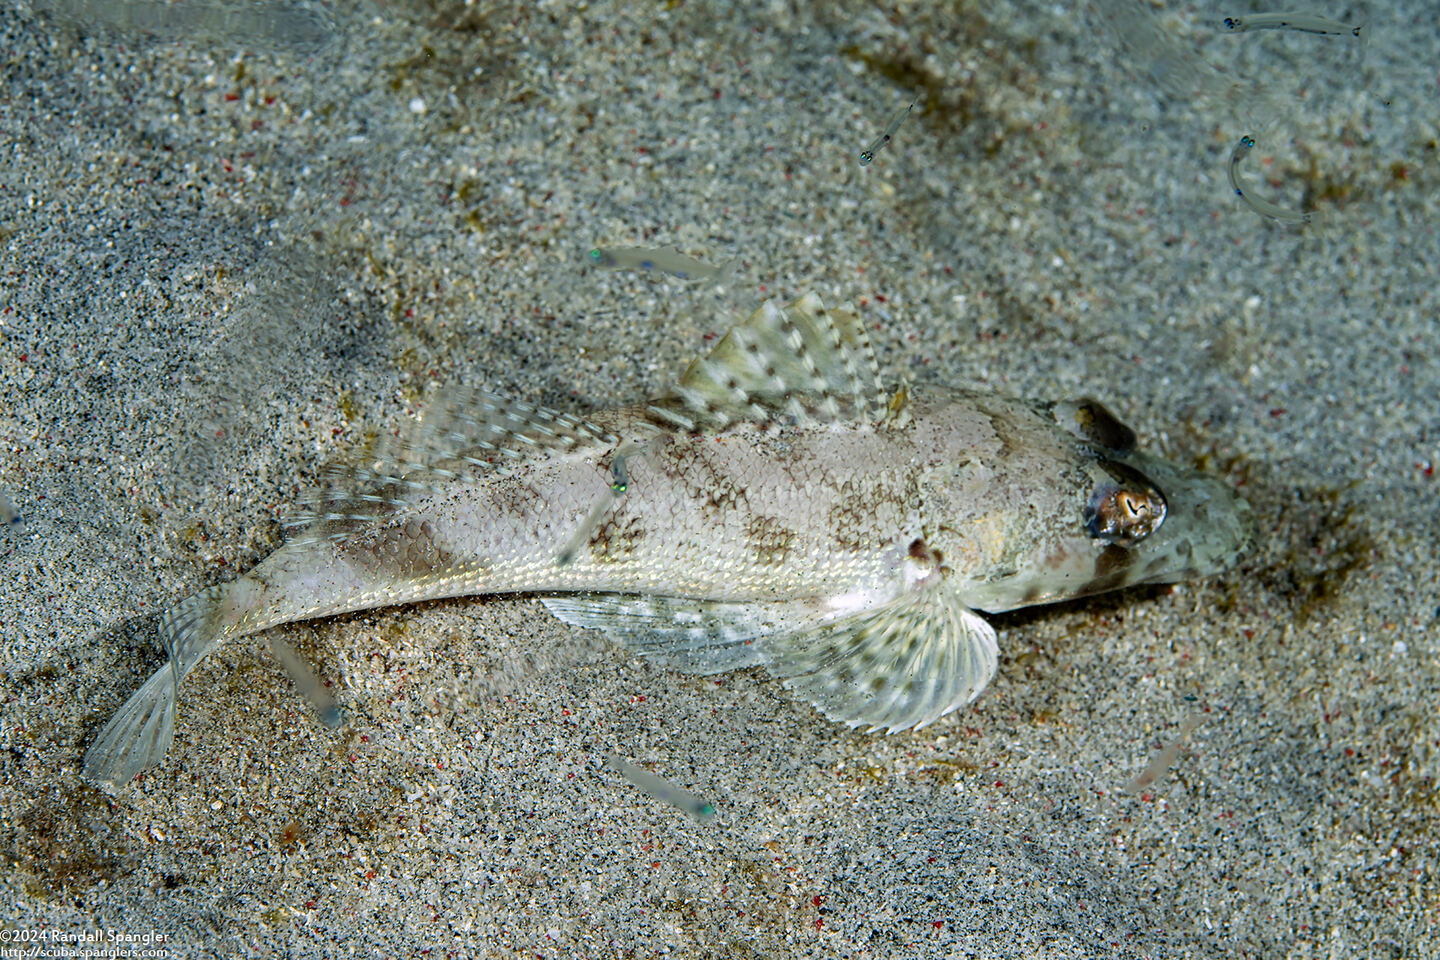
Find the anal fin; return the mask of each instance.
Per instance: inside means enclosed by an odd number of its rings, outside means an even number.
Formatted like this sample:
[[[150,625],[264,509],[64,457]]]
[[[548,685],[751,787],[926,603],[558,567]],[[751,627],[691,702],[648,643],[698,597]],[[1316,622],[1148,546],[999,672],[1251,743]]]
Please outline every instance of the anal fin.
[[[767,637],[794,629],[798,620],[814,621],[814,606],[798,603],[732,603],[648,596],[593,593],[541,597],[542,602],[558,619],[573,625],[602,630],[634,652],[670,669],[697,674],[715,674],[762,664],[762,646]]]

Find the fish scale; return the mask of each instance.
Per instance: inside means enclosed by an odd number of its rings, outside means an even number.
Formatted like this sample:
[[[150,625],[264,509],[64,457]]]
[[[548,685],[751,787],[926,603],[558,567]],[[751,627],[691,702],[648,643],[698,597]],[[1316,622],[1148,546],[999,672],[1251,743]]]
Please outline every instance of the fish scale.
[[[1093,399],[1048,404],[932,385],[884,390],[863,324],[849,306],[830,311],[812,294],[788,304],[766,303],[693,364],[665,397],[585,419],[468,390],[442,396],[393,447],[366,451],[314,498],[293,539],[247,574],[182,601],[162,619],[159,632],[170,659],[126,702],[89,748],[84,774],[115,786],[162,760],[170,745],[181,683],[217,645],[279,624],[355,610],[465,595],[532,593],[564,622],[604,631],[637,653],[679,670],[710,674],[759,664],[834,721],[895,732],[929,723],[978,697],[997,669],[997,636],[979,611],[994,612],[1126,586],[1219,573],[1254,536],[1247,505],[1222,483],[1135,450],[1135,435]]]

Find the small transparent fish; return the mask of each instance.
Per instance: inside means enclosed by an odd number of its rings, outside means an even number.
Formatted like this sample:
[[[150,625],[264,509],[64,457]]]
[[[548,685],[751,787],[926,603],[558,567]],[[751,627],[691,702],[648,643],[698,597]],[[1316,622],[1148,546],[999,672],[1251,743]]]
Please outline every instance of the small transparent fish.
[[[0,529],[4,529],[14,536],[23,536],[27,531],[24,519],[10,496],[4,491],[0,489]]]
[[[1125,789],[1131,796],[1139,793],[1150,786],[1173,765],[1193,730],[1202,722],[1203,716],[1193,713],[1188,715],[1182,723],[1175,739],[1160,750],[1143,771],[1130,781]]]
[[[629,475],[626,457],[635,455],[635,448],[627,450],[623,448],[615,453],[611,462],[612,483],[609,489],[603,493],[598,501],[557,555],[556,560],[557,565],[564,566],[569,564],[583,545],[593,534],[617,499],[627,492],[629,484]]]
[[[671,249],[655,249],[634,247],[593,248],[588,255],[589,261],[597,266],[619,269],[659,270],[682,279],[702,279],[725,283],[739,258],[733,258],[721,267],[715,267]]]
[[[1326,36],[1351,36],[1362,39],[1366,22],[1353,25],[1320,16],[1303,13],[1269,13],[1234,17],[1225,17],[1223,23],[1232,32],[1246,32],[1256,30],[1288,30]]]
[[[1219,70],[1195,51],[1194,46],[1175,35],[1159,18],[1150,4],[1131,0],[1088,0],[1095,22],[1107,26],[1119,45],[1120,64],[1140,78],[1150,91],[1171,104],[1201,105],[1224,110],[1235,118],[1237,125],[1262,130],[1289,113],[1289,107],[1276,96],[1273,85],[1238,83],[1230,72]]]
[[[237,580],[205,588],[163,614],[158,630],[168,658],[102,729],[85,755],[84,776],[113,786],[162,761],[172,741],[177,705],[188,676],[218,646],[281,624],[355,611],[467,595],[532,594],[566,624],[602,631],[636,654],[685,673],[712,674],[759,665],[835,722],[895,732],[927,725],[975,700],[997,670],[997,635],[980,611],[997,612],[1146,583],[1169,582],[1219,573],[1247,548],[1254,534],[1249,507],[1225,483],[1138,450],[1137,436],[1093,399],[1045,403],[932,384],[885,388],[865,324],[848,304],[831,310],[812,293],[787,304],[768,302],[735,326],[658,398],[582,417],[460,387],[437,395],[414,424],[334,474],[293,523],[291,540]]]
[[[343,714],[335,700],[319,678],[299,654],[279,637],[271,635],[270,642],[272,653],[289,676],[302,696],[312,707],[325,726],[334,730],[343,724]]]
[[[1230,157],[1227,170],[1230,185],[1236,195],[1252,210],[1261,216],[1291,225],[1303,225],[1312,221],[1312,213],[1292,210],[1255,195],[1246,193],[1239,183],[1238,172],[1239,164],[1255,145],[1255,139],[1247,135],[1240,138]]]
[[[918,101],[918,97],[906,107],[895,114],[880,136],[875,139],[866,149],[859,154],[859,161],[862,166],[867,166],[874,160],[877,152],[889,143],[902,124]]]
[[[39,0],[37,7],[86,29],[102,26],[156,33],[195,42],[235,40],[291,49],[301,53],[314,53],[333,39],[337,31],[324,8],[290,0],[247,0],[243,3],[190,0],[180,3],[163,0]]]
[[[716,809],[712,803],[652,773],[637,765],[611,754],[604,761],[606,766],[622,775],[652,797],[680,810],[699,820],[706,820],[714,816]]]

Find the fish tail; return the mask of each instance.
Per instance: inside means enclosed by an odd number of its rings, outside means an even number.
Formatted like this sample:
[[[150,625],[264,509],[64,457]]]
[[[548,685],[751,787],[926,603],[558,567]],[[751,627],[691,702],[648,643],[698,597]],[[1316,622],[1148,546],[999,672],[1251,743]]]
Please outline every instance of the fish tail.
[[[157,669],[108,722],[85,755],[83,774],[88,781],[119,787],[163,759],[172,741],[179,682],[208,654],[233,632],[234,621],[238,620],[236,598],[250,599],[249,591],[238,591],[244,580],[203,590],[171,608],[160,623],[161,640],[171,659]]]
[[[115,787],[121,786],[143,770],[157,764],[167,752],[173,737],[176,686],[172,671],[168,663],[156,670],[143,686],[131,696],[104,728],[85,755],[83,776],[90,781]]]
[[[719,271],[715,279],[715,285],[720,286],[727,285],[733,277],[736,268],[740,262],[740,258],[737,254],[720,267]]]
[[[1358,24],[1351,28],[1352,36],[1358,40],[1363,52],[1368,45],[1370,34],[1370,20],[1368,15],[1364,15]]]

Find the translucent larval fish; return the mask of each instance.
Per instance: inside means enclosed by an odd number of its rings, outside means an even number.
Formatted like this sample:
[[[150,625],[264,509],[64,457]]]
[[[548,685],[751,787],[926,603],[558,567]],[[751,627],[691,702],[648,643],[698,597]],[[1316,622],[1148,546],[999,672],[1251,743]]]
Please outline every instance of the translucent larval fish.
[[[476,392],[456,392],[433,404],[397,449],[372,451],[318,498],[300,534],[238,580],[204,590],[168,611],[159,628],[170,657],[103,729],[85,758],[85,776],[114,785],[161,761],[171,742],[179,685],[202,659],[222,643],[281,623],[462,594],[535,593],[560,620],[605,631],[634,651],[684,672],[713,673],[760,665],[835,721],[893,731],[923,726],[975,699],[997,669],[996,633],[976,610],[996,612],[1145,583],[1172,581],[1222,572],[1253,539],[1250,509],[1226,484],[1136,450],[1134,434],[1091,399],[1050,404],[940,387],[884,389],[866,332],[849,306],[828,311],[813,293],[784,306],[769,302],[736,326],[659,399],[582,418]]]
[[[719,268],[670,249],[658,249],[634,247],[605,247],[591,249],[588,255],[590,261],[598,266],[616,269],[658,270],[682,279],[695,279],[712,280],[721,285],[727,282],[739,258],[733,257]]]
[[[605,758],[604,765],[620,773],[651,796],[702,821],[714,816],[716,809],[711,802],[625,759],[612,755]]]

